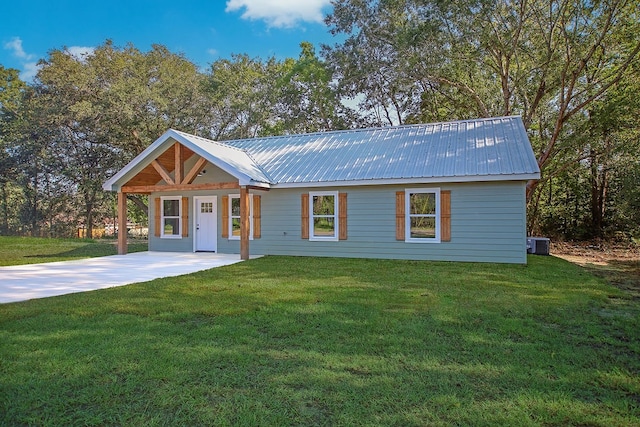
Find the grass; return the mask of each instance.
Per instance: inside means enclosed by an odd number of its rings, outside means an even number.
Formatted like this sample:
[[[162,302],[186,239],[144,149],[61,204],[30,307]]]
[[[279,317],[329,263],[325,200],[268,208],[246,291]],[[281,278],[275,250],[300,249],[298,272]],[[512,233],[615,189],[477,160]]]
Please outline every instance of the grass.
[[[53,239],[22,237],[12,237],[0,236],[0,266],[18,265],[51,262],[114,255],[118,252],[114,241],[99,241],[87,239]],[[147,251],[147,242],[129,244],[129,252]]]
[[[574,265],[557,258],[531,256],[528,266],[318,258],[268,257],[188,275],[92,292],[0,305],[0,425],[192,425],[381,425],[416,426],[420,425],[617,426],[640,425],[640,309],[627,294]]]

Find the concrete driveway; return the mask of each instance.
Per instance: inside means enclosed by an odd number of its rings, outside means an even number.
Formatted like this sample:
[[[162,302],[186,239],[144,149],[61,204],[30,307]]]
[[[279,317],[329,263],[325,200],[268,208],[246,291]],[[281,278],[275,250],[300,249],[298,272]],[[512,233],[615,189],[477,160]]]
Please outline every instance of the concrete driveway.
[[[139,252],[125,255],[118,255],[78,260],[4,267],[0,267],[0,303],[5,303],[119,286],[146,281],[162,277],[170,277],[241,262],[239,254],[153,252]]]

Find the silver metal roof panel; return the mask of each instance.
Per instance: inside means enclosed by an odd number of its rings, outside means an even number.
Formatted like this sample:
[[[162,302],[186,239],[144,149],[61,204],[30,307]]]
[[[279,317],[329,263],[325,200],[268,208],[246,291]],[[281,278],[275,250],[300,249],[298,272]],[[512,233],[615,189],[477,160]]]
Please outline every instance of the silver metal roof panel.
[[[466,178],[470,180],[480,180],[489,176],[503,176],[505,180],[512,176],[528,179],[539,177],[539,169],[520,116],[506,117],[369,129],[362,129],[309,134],[224,141],[227,145],[246,151],[271,179],[271,184],[282,184],[432,178]]]

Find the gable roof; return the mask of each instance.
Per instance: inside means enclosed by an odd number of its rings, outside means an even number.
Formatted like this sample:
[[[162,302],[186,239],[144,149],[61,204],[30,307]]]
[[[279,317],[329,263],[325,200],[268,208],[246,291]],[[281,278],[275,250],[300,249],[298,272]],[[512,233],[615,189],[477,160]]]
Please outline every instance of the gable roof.
[[[268,184],[272,181],[249,155],[246,151],[226,144],[210,140],[175,130],[171,128],[161,136],[117,173],[103,184],[103,189],[110,191],[115,191],[154,159],[158,154],[177,142],[188,148],[214,165],[238,179],[240,185],[249,185],[261,183]]]
[[[121,171],[104,184],[104,188],[110,190],[135,169],[135,165],[145,160],[170,138],[179,142],[238,179],[241,185],[265,184],[274,187],[345,185],[513,180],[539,179],[540,171],[521,119],[516,116],[450,122],[340,131],[236,140],[217,142],[173,130],[169,130]]]

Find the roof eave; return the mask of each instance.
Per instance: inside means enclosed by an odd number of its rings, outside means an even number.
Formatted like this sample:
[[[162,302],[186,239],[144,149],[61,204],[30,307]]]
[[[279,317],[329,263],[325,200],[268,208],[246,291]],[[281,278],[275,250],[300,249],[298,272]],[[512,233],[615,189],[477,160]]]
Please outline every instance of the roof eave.
[[[410,185],[421,184],[487,182],[514,181],[523,181],[536,180],[540,178],[540,173],[530,173],[503,175],[485,175],[463,176],[430,177],[418,178],[402,178],[380,179],[351,180],[339,181],[295,182],[297,183],[280,183],[272,185],[271,188],[275,189],[282,188],[306,188],[329,187],[361,186],[384,185]]]
[[[255,180],[250,176],[240,171],[236,168],[228,163],[221,160],[197,145],[192,143],[175,130],[169,129],[111,178],[104,182],[102,188],[106,191],[119,191],[123,183],[118,182],[126,177],[137,165],[144,161],[170,138],[187,147],[196,154],[202,157],[215,166],[237,179],[241,185],[246,185],[260,187],[270,188],[270,183]]]

